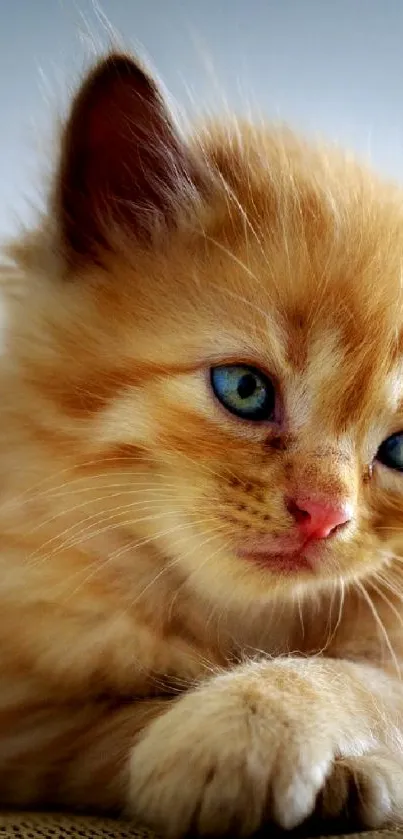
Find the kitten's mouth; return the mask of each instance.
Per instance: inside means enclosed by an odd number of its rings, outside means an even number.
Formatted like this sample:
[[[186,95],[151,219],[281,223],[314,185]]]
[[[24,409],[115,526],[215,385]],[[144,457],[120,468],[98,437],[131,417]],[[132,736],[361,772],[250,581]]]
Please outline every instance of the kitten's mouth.
[[[313,543],[308,540],[303,543],[275,545],[271,539],[260,543],[253,541],[237,550],[237,555],[241,558],[258,565],[263,568],[267,568],[277,572],[314,572],[314,567],[315,553],[317,556],[319,545]]]
[[[314,568],[312,563],[301,548],[301,549],[291,553],[287,552],[279,553],[257,551],[259,552],[247,551],[242,550],[237,552],[240,557],[261,567],[279,572],[313,572]]]

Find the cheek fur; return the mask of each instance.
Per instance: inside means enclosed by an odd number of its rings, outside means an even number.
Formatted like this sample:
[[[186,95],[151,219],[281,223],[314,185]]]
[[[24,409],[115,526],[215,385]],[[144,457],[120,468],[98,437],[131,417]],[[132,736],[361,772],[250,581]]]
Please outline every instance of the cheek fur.
[[[377,554],[378,537],[373,522],[376,518],[384,523],[379,526],[385,529],[385,497],[385,490],[377,499],[373,482],[362,491],[358,466],[353,470],[348,445],[338,450],[325,440],[318,449],[312,449],[314,437],[306,437],[290,433],[277,435],[259,430],[260,440],[253,439],[257,432],[252,428],[252,439],[248,439],[248,422],[243,425],[241,439],[239,433],[240,423],[217,422],[213,403],[210,417],[206,415],[208,404],[204,390],[198,407],[191,404],[195,386],[194,377],[188,377],[185,388],[176,386],[175,378],[171,377],[166,388],[162,380],[145,384],[141,390],[129,390],[104,412],[100,421],[98,439],[110,440],[110,453],[123,453],[136,471],[144,458],[157,465],[170,487],[168,498],[181,512],[184,521],[197,522],[197,531],[203,533],[202,519],[218,527],[228,545],[249,535],[281,537],[293,526],[284,500],[302,488],[303,493],[318,492],[335,499],[350,500],[355,510],[355,520],[348,539],[342,544],[345,555],[342,566],[348,561],[353,569],[358,559],[353,554],[370,543],[373,556]],[[161,502],[157,509],[165,527],[169,529],[169,501]],[[377,517],[371,511],[375,503],[384,511]],[[333,556],[341,560],[339,546],[334,546]],[[150,468],[150,490],[154,479]]]
[[[395,473],[386,467],[377,464],[374,470],[374,487],[368,503],[368,517],[372,531],[384,550],[389,549],[393,552],[403,552],[403,475]]]

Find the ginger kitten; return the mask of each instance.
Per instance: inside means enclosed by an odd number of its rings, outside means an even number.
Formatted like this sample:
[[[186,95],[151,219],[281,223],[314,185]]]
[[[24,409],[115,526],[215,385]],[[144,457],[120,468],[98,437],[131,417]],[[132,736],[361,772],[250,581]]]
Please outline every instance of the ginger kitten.
[[[4,806],[33,807],[52,806],[121,813],[144,821],[173,839],[187,832],[248,835],[267,820],[289,829],[313,814],[324,820],[344,813],[366,827],[403,820],[403,308],[402,304],[403,194],[339,153],[311,146],[288,132],[234,121],[206,127],[189,140],[180,135],[154,82],[130,56],[109,55],[92,70],[73,102],[64,134],[48,212],[40,227],[15,243],[3,280],[16,278],[18,293],[8,295],[6,346],[0,377],[0,797]]]

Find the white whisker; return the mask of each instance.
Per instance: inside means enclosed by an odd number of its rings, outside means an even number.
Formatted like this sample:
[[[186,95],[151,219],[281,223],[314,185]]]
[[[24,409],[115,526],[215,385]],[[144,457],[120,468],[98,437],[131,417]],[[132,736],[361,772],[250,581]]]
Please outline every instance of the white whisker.
[[[370,596],[362,583],[358,580],[356,580],[356,585],[366,602],[371,612],[375,622],[383,637],[395,667],[398,677],[401,678],[401,669],[387,631],[379,614]]]

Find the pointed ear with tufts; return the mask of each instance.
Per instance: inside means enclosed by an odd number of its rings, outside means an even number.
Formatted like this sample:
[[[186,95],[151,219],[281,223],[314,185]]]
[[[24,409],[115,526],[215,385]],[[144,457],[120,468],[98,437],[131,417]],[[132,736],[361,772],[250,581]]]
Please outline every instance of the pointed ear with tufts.
[[[64,256],[72,266],[101,257],[102,251],[111,247],[111,231],[124,230],[131,236],[147,240],[159,224],[168,222],[179,200],[192,190],[191,162],[187,148],[176,129],[168,110],[156,85],[140,65],[127,55],[111,54],[94,68],[74,99],[62,141],[61,158],[54,193],[59,238]]]

